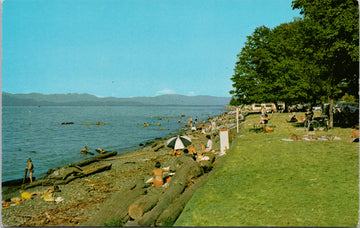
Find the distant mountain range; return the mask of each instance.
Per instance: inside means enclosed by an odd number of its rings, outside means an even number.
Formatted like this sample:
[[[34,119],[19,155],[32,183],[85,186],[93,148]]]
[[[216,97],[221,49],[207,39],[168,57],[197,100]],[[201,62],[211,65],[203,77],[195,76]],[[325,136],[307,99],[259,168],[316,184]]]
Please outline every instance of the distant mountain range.
[[[38,93],[22,94],[14,94],[3,92],[2,95],[2,105],[5,106],[111,106],[134,105],[228,105],[231,99],[230,97],[219,97],[199,95],[200,96],[187,96],[175,94],[162,95],[153,97],[145,97],[123,98],[108,97],[100,98],[94,95],[86,94],[68,93],[70,94],[54,94],[46,95]]]

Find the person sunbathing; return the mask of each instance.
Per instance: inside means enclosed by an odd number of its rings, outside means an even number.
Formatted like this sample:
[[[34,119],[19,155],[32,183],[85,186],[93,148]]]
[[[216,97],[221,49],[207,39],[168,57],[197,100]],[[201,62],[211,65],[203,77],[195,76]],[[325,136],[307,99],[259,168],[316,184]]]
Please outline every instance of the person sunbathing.
[[[317,136],[316,138],[315,128],[314,130],[313,126],[310,126],[307,134],[306,138],[312,140],[317,140],[318,138]]]
[[[292,139],[296,141],[302,140],[302,137],[299,135],[298,135],[291,133],[289,137],[289,139]]]
[[[190,154],[188,149],[184,149],[184,154],[183,152],[184,156],[186,156],[192,158],[195,162],[196,160],[196,158],[194,154]]]
[[[171,155],[175,156],[176,157],[180,156],[182,153],[182,151],[178,149],[175,149],[171,151],[170,154]]]
[[[196,149],[193,145],[189,145],[188,148],[188,154],[193,155],[197,155],[197,153]]]
[[[100,148],[97,148],[95,151],[101,154],[107,153],[106,152],[106,151]]]
[[[160,162],[156,162],[155,167],[155,168],[152,172],[152,173],[154,176],[154,177],[152,181],[154,185],[154,186],[159,187],[157,186],[162,186],[164,184],[163,173],[164,171],[168,171],[169,170],[159,168],[161,167],[161,166]]]

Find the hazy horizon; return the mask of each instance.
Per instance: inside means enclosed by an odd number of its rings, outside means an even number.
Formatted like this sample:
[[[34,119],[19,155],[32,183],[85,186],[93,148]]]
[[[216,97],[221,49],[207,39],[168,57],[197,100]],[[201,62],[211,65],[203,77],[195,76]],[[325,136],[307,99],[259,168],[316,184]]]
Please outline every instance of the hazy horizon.
[[[32,94],[51,95],[88,95],[95,96],[99,98],[106,98],[110,97],[117,98],[128,98],[147,97],[153,97],[171,95],[175,95],[192,97],[199,96],[206,96],[224,98],[231,98],[231,96],[224,96],[222,97],[210,95],[201,95],[203,94],[195,95],[186,95],[174,93],[170,94],[162,94],[151,96],[142,96],[124,97],[106,96],[99,96],[94,94],[86,93],[79,93],[75,92],[69,93],[49,93],[47,94],[35,92],[23,93],[11,93],[6,91],[2,91],[2,93],[6,93],[16,95],[27,95]]]

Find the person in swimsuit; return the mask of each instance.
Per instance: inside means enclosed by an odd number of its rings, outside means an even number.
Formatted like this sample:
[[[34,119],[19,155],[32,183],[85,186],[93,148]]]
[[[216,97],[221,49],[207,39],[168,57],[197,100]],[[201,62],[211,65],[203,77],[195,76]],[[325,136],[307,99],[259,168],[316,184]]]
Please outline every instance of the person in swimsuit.
[[[189,150],[188,149],[184,149],[184,156],[186,156],[192,158],[195,162],[196,160],[196,158],[194,154],[190,154]]]
[[[82,149],[81,153],[88,153],[88,149],[87,151],[88,147],[86,146]]]
[[[161,166],[160,162],[156,162],[155,167],[155,168],[152,172],[152,173],[154,176],[154,178],[152,182],[153,182],[154,186],[159,187],[157,186],[162,186],[164,183],[163,176],[163,172],[165,171],[169,171],[167,170],[159,168],[161,167]]]
[[[196,149],[193,145],[189,145],[188,148],[188,154],[193,155],[197,155],[197,153]]]
[[[31,159],[30,157],[27,161],[29,165],[25,169],[29,170],[29,173],[30,183],[32,183],[32,178],[34,170],[33,169],[34,167]]]

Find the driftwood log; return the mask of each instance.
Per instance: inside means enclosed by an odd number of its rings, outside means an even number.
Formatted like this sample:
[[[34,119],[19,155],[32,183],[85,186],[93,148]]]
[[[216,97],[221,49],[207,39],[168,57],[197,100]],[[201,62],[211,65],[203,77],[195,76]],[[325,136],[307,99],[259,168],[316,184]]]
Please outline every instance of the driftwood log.
[[[148,185],[141,178],[133,185],[123,191],[115,192],[100,208],[99,212],[94,216],[90,220],[83,225],[88,226],[104,226],[110,221],[114,219],[121,219],[124,223],[129,220],[128,211],[129,206],[137,199],[143,195],[146,194]]]
[[[133,219],[137,219],[143,216],[143,214],[151,210],[158,202],[164,191],[164,188],[160,187],[155,187],[157,188],[152,188],[150,192],[147,194],[141,197],[132,204],[130,206],[128,212],[129,216]]]
[[[111,169],[112,164],[110,163],[106,163],[108,164],[104,164],[96,166],[85,168],[80,170],[73,167],[69,167],[69,168],[63,170],[63,172],[58,175],[56,175],[44,178],[22,186],[23,189],[27,189],[33,187],[41,185],[45,186],[54,185],[61,185],[66,184],[70,182],[75,179],[84,177],[97,173]]]
[[[203,153],[203,155],[209,157],[209,160],[204,160],[199,162],[202,169],[203,169],[204,173],[207,173],[211,171],[213,167],[213,163],[215,159],[215,154],[212,152],[206,152],[208,153]]]
[[[158,142],[160,143],[155,143],[150,150],[150,152],[156,152],[165,146],[163,142]]]
[[[190,180],[201,175],[202,171],[199,164],[192,159],[185,156],[181,156],[175,160],[177,165],[176,173],[173,177],[169,184],[168,188],[162,196],[157,205],[150,211],[144,214],[144,216],[138,221],[138,225],[143,226],[150,226],[155,224],[155,222],[160,215],[173,201],[177,197],[182,193],[187,186]]]
[[[75,167],[80,167],[91,164],[92,163],[99,161],[102,159],[117,155],[117,152],[115,151],[112,151],[101,154],[97,156],[93,157],[77,162],[71,163],[67,165],[64,166],[51,169],[49,169],[47,173],[48,175],[62,168]]]
[[[62,180],[58,181],[55,182],[55,185],[59,185],[66,184],[70,182],[75,179],[85,177],[94,174],[111,169],[112,164],[108,163],[108,164],[99,165],[94,167],[89,168],[71,175]]]
[[[156,222],[156,226],[164,226],[169,227],[173,225],[185,207],[187,203],[191,198],[197,189],[204,183],[205,183],[209,176],[209,174],[207,174],[200,177],[200,178],[196,180],[195,184],[191,185],[186,191],[171,204],[169,206],[166,210],[164,210],[157,220]]]

